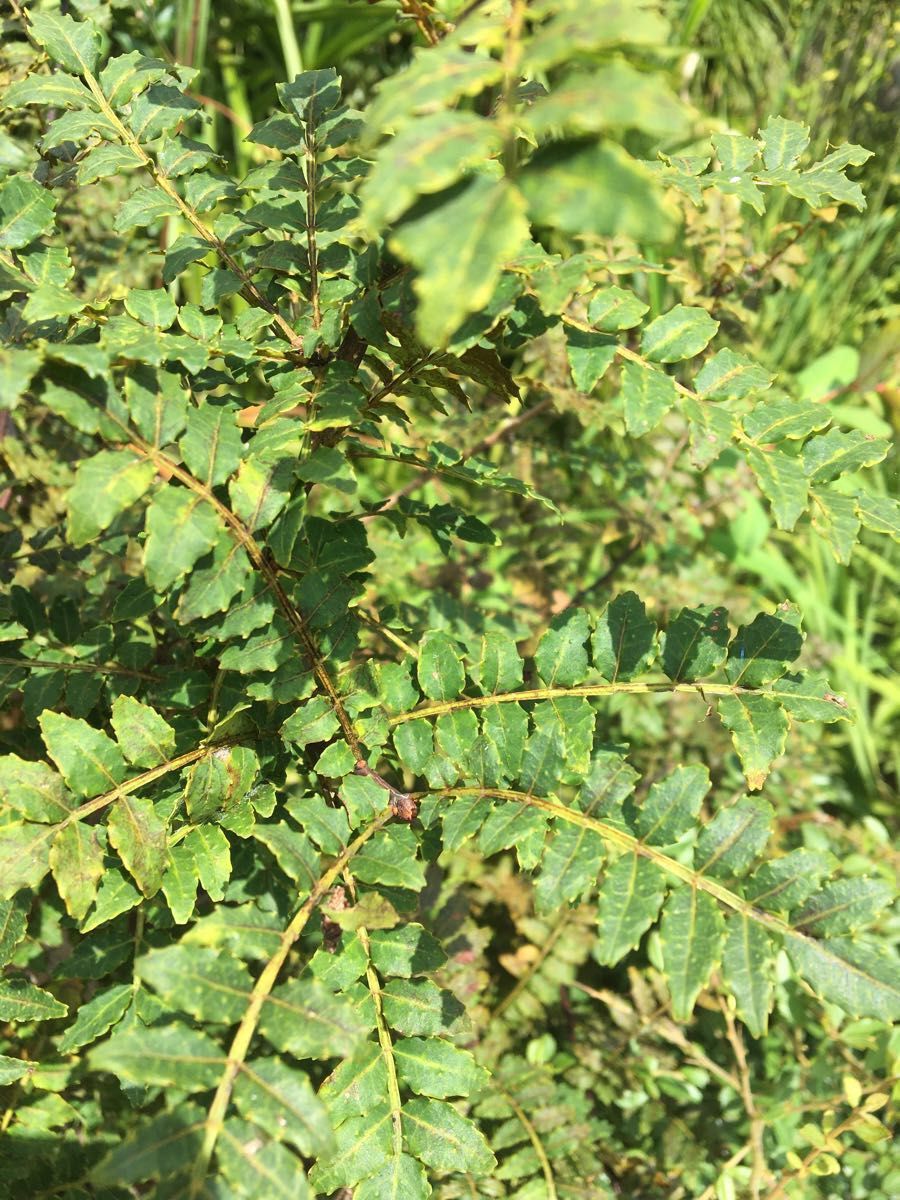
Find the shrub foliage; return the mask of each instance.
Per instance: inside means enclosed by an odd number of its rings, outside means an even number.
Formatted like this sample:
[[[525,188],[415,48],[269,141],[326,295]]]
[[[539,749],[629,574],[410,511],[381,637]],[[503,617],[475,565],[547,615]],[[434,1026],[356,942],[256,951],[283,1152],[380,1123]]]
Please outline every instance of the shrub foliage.
[[[812,209],[866,203],[847,173],[869,154],[850,144],[812,162],[805,127],[773,116],[755,138],[719,131],[710,138],[657,66],[668,31],[652,6],[514,2],[478,5],[384,80],[360,111],[347,104],[335,70],[311,70],[278,87],[279,108],[250,131],[251,169],[239,176],[205,142],[192,71],[134,49],[112,52],[102,25],[45,7],[20,20],[9,66],[0,204],[1,365],[10,475],[25,481],[3,531],[11,585],[2,613],[2,688],[18,744],[0,760],[1,1017],[9,1023],[0,1074],[14,1112],[3,1171],[9,1194],[111,1195],[297,1197],[610,1196],[618,1167],[602,1105],[575,1061],[515,1040],[516,1020],[532,1031],[588,961],[601,988],[625,977],[617,1017],[624,1029],[654,988],[676,1046],[699,1002],[739,1040],[791,1020],[779,988],[818,997],[828,1013],[891,1022],[900,1008],[896,963],[872,927],[892,894],[881,878],[776,838],[765,781],[807,723],[846,722],[853,714],[805,648],[800,613],[788,603],[738,621],[700,592],[679,610],[630,590],[562,610],[532,639],[511,611],[454,610],[435,575],[421,604],[371,542],[376,521],[410,540],[422,530],[449,556],[489,546],[525,511],[567,520],[536,478],[474,448],[420,436],[436,412],[513,404],[516,424],[556,405],[639,440],[678,417],[696,474],[724,455],[756,482],[779,530],[811,529],[845,563],[862,528],[897,535],[897,504],[859,481],[889,450],[885,440],[833,423],[828,407],[795,399],[730,334],[734,311],[682,300],[654,314],[645,286],[688,209],[721,203],[760,213],[774,191]],[[713,734],[653,774],[639,774],[615,714],[681,696],[704,729],[725,728],[744,782],[722,787],[727,746]],[[485,1009],[490,904],[470,891],[516,863],[526,958],[508,965],[519,982]],[[877,1142],[881,1125],[851,1086],[852,1110]],[[450,503],[415,499],[424,480],[444,481]],[[550,345],[565,380],[527,366]],[[385,495],[385,463],[408,483]],[[661,1195],[647,1175],[628,1194]]]

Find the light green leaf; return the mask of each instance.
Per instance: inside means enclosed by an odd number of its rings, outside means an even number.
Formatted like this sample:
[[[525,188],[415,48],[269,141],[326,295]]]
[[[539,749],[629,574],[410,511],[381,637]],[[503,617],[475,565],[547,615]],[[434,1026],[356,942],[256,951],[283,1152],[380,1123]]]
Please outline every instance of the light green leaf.
[[[119,746],[103,732],[92,727],[86,721],[45,710],[38,720],[49,757],[54,761],[72,792],[83,797],[92,797],[113,789],[123,780],[127,773],[127,767]]]
[[[763,785],[773,763],[784,751],[789,725],[788,717],[777,701],[765,695],[737,694],[730,696],[719,696],[717,708],[720,720],[731,733],[733,743],[750,790],[759,790]]]
[[[334,1138],[326,1110],[315,1094],[307,1076],[276,1058],[256,1058],[244,1064],[235,1085],[234,1102],[239,1111],[247,1118],[251,1118],[268,1131],[271,1136],[288,1142],[306,1157],[325,1155],[333,1148]]]
[[[405,1140],[409,1151],[428,1167],[440,1171],[457,1171],[466,1172],[477,1177],[486,1175],[496,1167],[496,1160],[487,1142],[475,1123],[457,1112],[451,1105],[439,1100],[413,1099],[402,1108],[402,1121]]]
[[[199,408],[189,410],[186,431],[180,443],[187,467],[201,482],[213,486],[223,483],[235,470],[240,462],[242,445],[240,431],[235,423],[235,412],[230,407],[208,403]]]
[[[608,868],[598,895],[598,935],[592,951],[593,956],[601,965],[614,966],[626,954],[637,946],[642,936],[657,918],[666,894],[667,881],[664,872],[652,861],[633,852],[624,854]]]
[[[165,1175],[174,1175],[192,1164],[201,1150],[204,1134],[204,1111],[196,1105],[180,1103],[175,1111],[162,1113],[141,1125],[138,1132],[132,1137],[120,1142],[90,1173],[91,1181],[102,1188],[126,1186]]]
[[[23,897],[17,899],[0,901],[0,966],[4,966],[11,959],[16,946],[21,942],[26,933],[28,913],[30,905]]]
[[[277,1141],[270,1141],[259,1126],[232,1117],[224,1123],[217,1142],[217,1161],[222,1176],[232,1195],[248,1197],[263,1194],[270,1200],[309,1200],[311,1195],[302,1163],[298,1157]]]
[[[375,1103],[363,1115],[351,1117],[338,1126],[335,1133],[336,1143],[333,1154],[319,1160],[310,1173],[310,1182],[319,1194],[328,1195],[344,1187],[352,1187],[373,1174],[388,1160],[391,1146],[392,1130],[391,1110],[386,1103]]]
[[[252,980],[246,966],[219,950],[176,944],[152,951],[135,962],[135,973],[158,993],[168,1007],[184,1012],[202,1022],[230,1025],[240,1020],[249,1002]]]
[[[779,528],[792,531],[798,519],[806,509],[808,501],[808,482],[799,459],[776,450],[762,450],[749,445],[745,450],[746,459],[754,473],[761,491],[770,502]]]
[[[491,805],[480,831],[478,841],[480,852],[488,857],[506,848],[515,848],[520,866],[526,870],[534,868],[540,860],[546,834],[547,816],[539,810],[515,801],[495,801]],[[561,771],[558,762],[549,762],[544,739],[538,738],[538,745],[532,749],[536,764],[529,762],[531,755],[527,749],[522,772],[522,786],[530,791],[538,791],[540,782],[546,784],[547,780],[537,775],[539,768],[555,779]]]
[[[175,747],[175,733],[170,724],[152,708],[127,695],[119,695],[112,705],[111,721],[118,742],[127,760],[138,766],[148,768],[158,765],[173,756]]]
[[[602,678],[613,683],[631,679],[650,666],[656,654],[656,625],[647,615],[643,601],[633,592],[625,592],[614,598],[606,607],[597,621],[592,640],[593,661]]]
[[[521,686],[523,664],[514,640],[508,634],[495,630],[488,630],[480,640],[478,659],[469,665],[469,674],[481,693],[485,695],[490,695],[511,691]]]
[[[710,675],[725,659],[730,634],[727,619],[727,610],[719,607],[700,606],[694,609],[682,608],[663,636],[662,665],[665,674],[674,681],[693,681]]]
[[[153,1085],[189,1093],[204,1091],[216,1086],[226,1065],[224,1053],[216,1041],[185,1023],[172,1022],[165,1025],[133,1027],[113,1035],[90,1052],[89,1062],[92,1069],[111,1073],[124,1083]]]
[[[834,871],[834,861],[827,856],[811,850],[793,850],[781,858],[774,858],[760,867],[745,885],[746,898],[770,912],[789,912],[812,894],[821,882]]]
[[[319,857],[308,837],[304,834],[282,822],[272,824],[257,824],[254,829],[254,837],[269,849],[288,878],[298,885],[299,895],[308,895],[314,887],[320,872]]]
[[[862,878],[839,879],[811,896],[800,913],[792,918],[792,925],[816,936],[830,936],[853,933],[875,922],[881,912],[889,906],[894,896],[894,889],[885,880]]]
[[[176,305],[165,288],[145,289],[132,288],[126,294],[124,304],[126,311],[134,318],[144,324],[154,328],[167,329],[174,323],[177,315]]]
[[[54,218],[54,197],[48,190],[32,180],[23,176],[11,176],[0,188],[0,248],[17,249],[25,246],[53,228]]]
[[[639,437],[652,430],[672,407],[678,396],[675,380],[663,371],[654,369],[643,364],[626,361],[623,366],[620,396],[624,405],[625,424],[629,433]]]
[[[648,305],[642,302],[634,293],[615,286],[598,289],[591,298],[588,308],[588,319],[592,325],[600,331],[610,333],[634,327],[648,310]]]
[[[141,364],[130,370],[125,380],[125,395],[132,421],[140,433],[155,447],[162,447],[173,441],[184,429],[188,411],[188,395],[178,375],[168,370],[157,370]],[[177,492],[170,484],[169,491]]]
[[[61,1055],[67,1055],[96,1040],[118,1022],[125,1013],[132,1001],[135,993],[133,983],[114,985],[100,992],[89,1001],[79,1008],[75,1021],[65,1032],[58,1044],[57,1049]]]
[[[48,55],[66,69],[80,75],[93,73],[100,55],[101,37],[99,29],[90,21],[76,21],[65,13],[31,12],[29,16],[30,32],[36,41],[46,50]]]
[[[773,989],[769,968],[773,957],[773,946],[769,936],[759,923],[742,913],[730,913],[726,922],[726,935],[722,953],[722,969],[725,982],[734,997],[738,1014],[754,1037],[762,1037],[766,1032],[773,999]]]
[[[422,1165],[407,1155],[402,1154],[392,1158],[373,1175],[362,1181],[354,1191],[354,1200],[428,1200],[432,1193],[431,1185],[427,1180]]]
[[[741,798],[733,804],[720,810],[703,828],[698,839],[694,863],[697,871],[717,876],[737,876],[743,874],[764,849],[771,833],[774,811],[769,803],[758,798]]]
[[[314,980],[295,979],[278,987],[266,1000],[259,1030],[275,1048],[298,1058],[316,1058],[345,1057],[353,1052],[358,1042],[369,1030],[368,1021],[350,1002]]]
[[[852,713],[845,699],[832,692],[824,675],[820,672],[802,672],[782,676],[768,691],[793,718],[799,721],[819,721],[830,723],[840,720],[852,720]]]
[[[68,1008],[47,991],[32,984],[21,978],[5,978],[0,981],[0,1019],[16,1022],[27,1022],[48,1020],[67,1015]]]
[[[828,543],[837,562],[844,564],[849,563],[858,534],[860,525],[855,499],[832,490],[824,491],[814,489],[811,493],[811,515],[813,527]]]
[[[419,299],[416,323],[418,332],[428,346],[443,346],[468,314],[479,311],[490,300],[504,264],[515,254],[529,234],[522,197],[507,181],[478,176],[453,191],[449,198],[400,225],[389,238],[390,249],[415,266],[418,274],[413,286]]]
[[[725,668],[726,676],[731,683],[747,688],[755,688],[774,681],[784,674],[788,665],[797,658],[802,648],[803,640],[799,625],[799,613],[795,607],[786,602],[777,609],[778,615],[759,613],[748,626],[741,626],[729,646],[729,655]]]
[[[605,852],[603,840],[595,831],[561,821],[556,821],[553,833],[549,838],[541,858],[541,871],[535,883],[535,902],[538,911],[544,913],[576,899],[597,880]]]
[[[4,1055],[0,1055],[0,1086],[6,1087],[27,1075],[35,1069],[36,1064],[29,1061],[14,1058]]]
[[[724,921],[716,901],[706,893],[689,886],[677,888],[670,896],[663,913],[660,929],[664,968],[672,1000],[672,1015],[677,1022],[690,1020],[696,998],[719,961],[724,937]]]
[[[773,376],[754,360],[725,347],[709,358],[697,375],[694,383],[695,389],[699,395],[708,400],[741,399],[754,392],[767,389],[772,383]]]
[[[569,609],[553,618],[548,630],[542,635],[535,652],[535,664],[542,681],[549,686],[566,687],[572,686],[582,681],[587,673],[588,663],[587,641],[590,633],[590,621],[587,611],[580,609]]]
[[[836,1004],[852,1015],[873,1017],[890,1022],[900,1018],[900,971],[896,958],[886,950],[850,938],[838,938],[819,941],[801,934],[792,933],[785,935],[785,946],[796,968],[825,1001]]]
[[[145,493],[153,481],[155,469],[152,463],[139,460],[127,451],[102,451],[93,457],[82,461],[76,473],[76,480],[68,495],[67,537],[75,547],[86,545],[111,525],[115,519]]]
[[[778,397],[756,405],[743,419],[743,428],[748,437],[759,444],[773,443],[786,439],[802,439],[812,432],[822,428],[831,421],[831,413],[827,406],[820,404],[801,404],[784,397]]]
[[[319,1091],[319,1097],[325,1105],[333,1125],[339,1125],[350,1116],[361,1115],[378,1106],[387,1093],[387,1071],[383,1054],[378,1044],[370,1041],[361,1043],[355,1052],[341,1064],[325,1081]],[[366,967],[363,961],[361,972]]]
[[[663,779],[655,782],[651,787],[646,798],[636,814],[635,826],[638,836],[652,845],[670,845],[694,826],[703,800],[710,788],[709,771],[701,763],[678,767]]]
[[[766,126],[759,132],[763,146],[763,159],[767,170],[791,169],[809,144],[809,129],[802,124],[779,117],[770,117]]]
[[[49,869],[49,855],[50,845],[47,827],[29,824],[4,827],[0,832],[0,898],[8,899],[22,888],[36,888]]]
[[[565,326],[567,353],[573,382],[578,390],[586,394],[591,393],[599,380],[603,377],[616,356],[617,343],[615,339],[606,334],[586,331],[567,325]]]
[[[61,828],[54,838],[50,850],[49,863],[61,897],[70,916],[79,921],[85,916],[96,896],[98,884],[104,869],[104,849],[105,837],[102,830],[78,820]]]
[[[804,470],[811,484],[825,483],[843,474],[856,471],[877,464],[885,457],[890,447],[886,440],[865,434],[858,430],[845,431],[832,429],[823,434],[812,437],[804,444],[802,455]]]
[[[179,843],[170,848],[168,865],[161,883],[162,891],[176,924],[183,925],[192,917],[196,902],[198,883],[197,867],[191,850],[185,843]]]
[[[159,890],[168,861],[168,850],[165,825],[156,813],[152,801],[145,797],[127,795],[119,797],[111,808],[107,826],[109,841],[116,849],[125,867],[145,896],[152,896]]]
[[[421,641],[417,666],[417,675],[420,686],[427,697],[434,700],[451,700],[460,695],[465,685],[465,675],[462,663],[462,658],[456,643],[449,635],[440,631],[429,631]]]
[[[15,755],[10,754],[0,757],[0,803],[29,820],[45,823],[54,823],[63,820],[75,805],[73,798],[67,791],[61,776],[47,764],[41,761],[24,760]]]
[[[895,540],[900,540],[900,500],[889,496],[882,496],[860,491],[856,497],[857,514],[864,525],[876,532],[889,535]]]
[[[382,976],[408,977],[437,970],[447,962],[447,956],[437,939],[420,924],[413,922],[394,929],[371,931],[370,936],[371,958],[373,964]]]
[[[471,1053],[437,1037],[421,1038],[414,1037],[397,1040],[393,1049],[397,1072],[401,1083],[417,1094],[437,1098],[452,1096],[469,1097],[486,1085],[490,1077],[487,1071],[477,1064]]]
[[[705,309],[679,304],[650,323],[644,330],[641,345],[642,354],[654,362],[678,362],[695,356],[703,350],[718,330],[720,324],[711,318]]]
[[[465,1011],[453,994],[440,988],[431,981],[424,979],[390,980],[381,993],[385,1017],[392,1028],[405,1035],[435,1035],[447,1031]]]

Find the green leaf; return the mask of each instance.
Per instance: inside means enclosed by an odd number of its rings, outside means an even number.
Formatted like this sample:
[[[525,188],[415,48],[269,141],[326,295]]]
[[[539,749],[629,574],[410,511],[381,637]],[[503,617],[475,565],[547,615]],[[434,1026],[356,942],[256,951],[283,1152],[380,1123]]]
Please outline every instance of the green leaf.
[[[339,1066],[325,1081],[319,1091],[319,1095],[325,1106],[334,1125],[338,1125],[349,1117],[366,1113],[377,1106],[387,1093],[387,1071],[384,1057],[379,1045],[370,1041],[361,1043],[356,1051]],[[366,968],[363,960],[361,972]]]
[[[772,830],[774,811],[769,803],[758,798],[741,798],[732,805],[722,809],[702,829],[695,854],[695,866],[698,871],[722,877],[741,875],[750,867],[755,859],[765,848]]]
[[[707,982],[720,957],[724,935],[724,920],[716,902],[710,895],[686,885],[677,889],[671,894],[663,912],[660,931],[664,968],[672,1000],[672,1016],[677,1021],[689,1021],[698,994]]]
[[[201,1151],[204,1134],[204,1111],[196,1105],[180,1103],[175,1111],[162,1113],[143,1124],[136,1135],[121,1142],[90,1173],[91,1182],[103,1188],[126,1186],[165,1175],[174,1175],[191,1165]]]
[[[748,437],[759,444],[772,443],[787,439],[802,439],[812,432],[822,428],[831,421],[831,413],[827,406],[819,404],[801,404],[784,397],[777,397],[756,405],[742,420],[743,428]]]
[[[195,859],[189,847],[183,843],[175,845],[170,848],[168,865],[161,883],[162,891],[176,924],[185,924],[193,915],[197,897],[198,881]]]
[[[74,806],[74,801],[64,785],[63,779],[44,762],[24,760],[11,754],[0,757],[0,800],[4,806],[32,821],[54,823],[64,820]]]
[[[36,986],[21,978],[5,978],[0,981],[0,1019],[17,1022],[50,1020],[67,1014],[68,1007],[59,1001],[47,991]]]
[[[21,1060],[0,1054],[0,1086],[5,1087],[15,1082],[34,1070],[35,1065],[29,1061]]]
[[[175,733],[169,723],[153,709],[130,696],[119,695],[113,703],[111,721],[118,742],[127,760],[138,767],[151,768],[173,757],[175,746]]]
[[[362,209],[361,218],[369,235],[374,236],[387,228],[410,207],[417,196],[435,194],[450,186],[472,167],[479,165],[500,147],[500,135],[492,123],[469,112],[444,110],[431,113],[411,122],[382,148],[361,190]]]
[[[153,481],[155,469],[152,463],[135,459],[134,455],[126,451],[102,451],[92,458],[84,460],[78,467],[75,484],[68,493],[67,537],[75,547],[86,545],[111,525],[115,519],[145,493]]]
[[[700,606],[693,609],[683,607],[664,635],[662,645],[662,666],[666,675],[674,681],[694,681],[710,675],[726,658],[729,635],[726,609],[719,607]]]
[[[12,958],[15,948],[22,940],[26,933],[29,904],[21,898],[0,901],[0,966],[5,965]]]
[[[825,1001],[836,1004],[852,1015],[873,1017],[890,1022],[900,1018],[900,971],[895,957],[883,949],[847,938],[837,938],[818,941],[798,933],[790,933],[785,936],[785,946],[795,967]]]
[[[0,188],[0,248],[18,249],[27,245],[53,228],[55,203],[52,194],[39,184],[23,176],[11,176]]]
[[[667,776],[652,785],[646,798],[636,814],[635,827],[639,837],[652,845],[670,845],[694,826],[703,800],[710,788],[709,772],[705,766],[698,764],[678,767]]]
[[[135,975],[151,985],[164,1001],[167,1007],[184,1012],[202,1022],[230,1025],[239,1021],[248,1005],[253,982],[245,966],[222,951],[183,945],[171,945],[144,955],[135,962]]]
[[[614,286],[599,289],[593,294],[588,307],[588,319],[592,325],[600,331],[610,333],[631,328],[638,324],[649,308],[634,293]]]
[[[308,1077],[276,1058],[255,1058],[250,1063],[244,1063],[235,1085],[233,1102],[244,1117],[251,1118],[274,1137],[288,1142],[306,1157],[327,1154],[334,1144],[334,1138],[326,1110],[315,1094]]]
[[[754,473],[760,489],[770,502],[779,529],[793,530],[798,519],[806,509],[808,501],[808,484],[800,460],[775,450],[761,450],[751,446],[745,448],[747,461]]]
[[[266,999],[259,1028],[261,1032],[276,1049],[295,1057],[320,1059],[351,1054],[359,1041],[368,1031],[368,1022],[348,1000],[335,994],[320,983],[307,979],[296,979],[280,986]]]
[[[101,37],[99,29],[90,21],[76,21],[68,15],[43,12],[31,12],[29,16],[30,32],[36,41],[46,50],[48,55],[66,69],[80,75],[92,73],[96,67],[101,47]]]
[[[193,475],[207,485],[213,486],[223,483],[236,469],[240,463],[242,445],[240,431],[235,423],[235,411],[227,407],[209,403],[189,411],[186,431],[180,443],[186,465]]]
[[[656,624],[648,618],[644,604],[634,592],[626,592],[619,595],[608,604],[597,621],[592,640],[593,661],[602,678],[613,683],[631,679],[649,666],[656,655]]]
[[[402,1121],[405,1140],[410,1153],[434,1170],[466,1172],[476,1177],[488,1175],[496,1167],[496,1159],[483,1135],[473,1121],[461,1115],[450,1105],[440,1100],[414,1099],[405,1104],[402,1110]]]
[[[900,540],[900,500],[887,496],[882,496],[860,491],[856,497],[857,514],[864,525],[875,532],[886,534],[896,540]]]
[[[165,1025],[133,1027],[115,1034],[90,1052],[89,1062],[92,1069],[111,1073],[125,1084],[144,1084],[174,1089],[190,1094],[216,1087],[226,1063],[224,1054],[217,1042],[202,1032],[183,1023],[171,1022]]]
[[[764,390],[771,386],[773,377],[762,366],[746,356],[739,354],[728,348],[724,348],[709,358],[695,378],[694,385],[698,395],[708,400],[741,399],[754,392]]]
[[[302,748],[311,743],[327,741],[339,730],[339,724],[332,707],[324,697],[317,696],[302,704],[285,722],[281,729],[281,738]]]
[[[858,430],[844,431],[832,429],[824,434],[812,437],[804,444],[802,454],[804,470],[811,484],[828,482],[847,472],[852,472],[877,464],[885,457],[890,447],[887,441],[864,433]]]
[[[836,561],[843,564],[849,563],[854,545],[857,539],[860,523],[854,498],[832,491],[812,490],[811,514],[813,526],[829,544]]]
[[[725,982],[734,997],[738,1014],[754,1037],[763,1037],[767,1031],[768,1017],[773,1001],[773,990],[769,966],[773,957],[773,946],[769,936],[759,923],[742,913],[730,913],[726,922],[726,935],[722,953],[722,969]]]
[[[549,144],[539,150],[519,174],[519,185],[528,204],[529,216],[534,224],[570,233],[579,238],[595,235],[606,237],[620,235],[641,239],[649,228],[664,243],[672,228],[672,218],[662,203],[661,192],[649,170],[619,146],[612,143],[599,143],[592,139],[575,139]],[[602,189],[597,189],[597,179],[605,181]]]
[[[765,695],[738,694],[719,697],[717,707],[719,718],[732,735],[732,740],[750,789],[758,790],[762,787],[774,761],[784,752],[789,725],[787,714],[777,701]]]
[[[541,811],[515,801],[494,801],[491,805],[479,833],[478,844],[482,854],[489,857],[503,849],[514,847],[519,862],[523,869],[532,869],[540,860],[546,834],[547,818]],[[547,781],[537,776],[526,759],[522,776],[522,785],[528,790],[539,790],[539,784]],[[543,769],[548,765],[545,747],[542,740],[534,754],[538,767]],[[552,778],[559,775],[559,767],[555,764],[549,764],[549,773]]]
[[[269,1141],[260,1126],[232,1117],[224,1123],[217,1142],[217,1161],[223,1178],[233,1195],[249,1196],[263,1193],[274,1200],[309,1200],[310,1193],[301,1161],[291,1152],[276,1141]]]
[[[447,956],[437,939],[421,925],[413,922],[395,929],[371,931],[370,938],[372,963],[382,976],[408,977],[437,970],[447,962]]]
[[[159,890],[168,860],[166,829],[148,798],[128,795],[119,797],[111,808],[107,826],[109,841],[117,851],[125,867],[145,896],[152,896]]]
[[[468,1097],[485,1086],[490,1078],[488,1072],[477,1064],[472,1054],[441,1038],[422,1038],[415,1037],[401,1039],[394,1044],[393,1051],[397,1071],[400,1082],[417,1094],[435,1098],[454,1096]]]
[[[71,791],[80,796],[92,797],[114,789],[127,775],[127,767],[119,746],[103,732],[92,727],[86,721],[45,710],[40,716],[38,721],[49,756],[57,766]]]
[[[514,640],[507,634],[496,630],[488,630],[480,639],[478,659],[469,665],[469,673],[476,686],[483,695],[490,695],[511,691],[521,686],[523,664]]]
[[[623,366],[620,395],[623,401],[626,430],[636,436],[641,436],[654,428],[674,404],[678,396],[675,380],[663,371],[654,369],[643,364],[626,361]]]
[[[354,1200],[428,1200],[432,1190],[421,1164],[406,1155],[401,1155],[392,1158],[373,1175],[362,1181],[354,1191]]]
[[[21,888],[36,888],[49,869],[49,855],[50,845],[46,827],[35,825],[7,826],[0,830],[0,898],[7,899],[15,894]]]
[[[582,681],[587,673],[588,665],[587,641],[590,633],[590,620],[586,611],[581,609],[569,609],[553,618],[547,632],[542,635],[534,655],[536,667],[543,682],[549,686],[564,687],[572,686]]]
[[[454,699],[461,694],[465,685],[465,675],[460,654],[457,645],[449,635],[440,631],[429,631],[421,641],[417,666],[417,679],[424,693],[429,699],[441,701]]]
[[[342,1187],[352,1187],[373,1174],[387,1161],[390,1153],[392,1133],[391,1109],[384,1103],[376,1103],[367,1110],[364,1115],[354,1116],[340,1124],[335,1132],[336,1144],[333,1154],[320,1160],[310,1173],[310,1182],[319,1194],[329,1195]]]
[[[832,873],[834,866],[832,858],[814,851],[799,849],[765,863],[759,868],[748,882],[745,889],[747,898],[759,906],[770,911],[786,913],[807,899],[816,889],[821,881]]]
[[[890,884],[882,880],[864,878],[838,879],[810,897],[802,911],[792,918],[792,925],[816,936],[830,936],[852,933],[875,922],[881,912],[889,906],[894,896],[894,891]]]
[[[616,356],[617,343],[615,339],[606,334],[589,332],[567,325],[566,330],[567,355],[575,388],[586,394],[591,393],[599,380],[603,377]]]
[[[720,324],[711,318],[705,309],[679,304],[650,323],[644,330],[641,345],[641,353],[652,361],[665,363],[682,361],[694,357],[704,349],[718,330]]]
[[[443,346],[468,314],[479,311],[490,300],[505,263],[510,260],[529,235],[522,197],[506,180],[495,181],[479,175],[454,190],[440,203],[431,205],[425,214],[408,219],[388,238],[391,249],[418,269],[414,286],[419,302],[415,323],[422,340],[429,346]]]
[[[256,825],[253,832],[256,839],[266,845],[288,878],[297,884],[300,895],[308,895],[317,881],[320,869],[318,856],[306,835],[280,822],[275,824]]]
[[[75,1021],[65,1032],[58,1044],[57,1049],[61,1055],[67,1055],[97,1040],[122,1018],[133,1000],[135,992],[133,983],[114,985],[100,992],[79,1008]]]
[[[130,371],[125,381],[125,395],[132,421],[142,435],[155,447],[162,447],[173,441],[184,429],[188,411],[188,397],[178,376],[170,371],[139,366]],[[177,492],[173,486],[168,491]]]
[[[385,1017],[392,1028],[403,1035],[435,1035],[447,1031],[464,1012],[463,1007],[452,993],[439,988],[430,980],[420,979],[404,980],[391,980],[382,990],[382,1000]]]
[[[592,951],[593,957],[602,965],[613,966],[638,945],[642,936],[656,920],[666,895],[667,883],[665,874],[654,862],[635,853],[625,853],[608,868],[598,895],[598,935]]]
[[[604,841],[595,831],[563,821],[556,821],[553,834],[548,840],[541,859],[541,871],[535,883],[535,900],[537,911],[544,913],[578,898],[597,880],[605,855]]]
[[[729,682],[747,688],[755,688],[774,681],[784,674],[788,665],[797,658],[802,648],[803,640],[799,627],[799,614],[792,605],[785,603],[778,608],[779,616],[762,613],[757,615],[749,625],[740,627],[729,647],[729,656],[724,669]]]
[[[50,851],[49,864],[62,899],[70,916],[79,921],[85,916],[95,899],[99,882],[104,870],[104,848],[105,836],[101,839],[103,831],[77,820],[61,828],[54,838]]]
[[[163,288],[149,289],[145,290],[133,288],[127,292],[124,302],[125,309],[132,317],[144,324],[154,328],[167,329],[174,323],[177,315],[177,308],[169,293]]]
[[[760,131],[763,148],[763,158],[766,168],[771,171],[792,168],[809,143],[809,129],[800,123],[777,117],[770,117],[766,126]]]

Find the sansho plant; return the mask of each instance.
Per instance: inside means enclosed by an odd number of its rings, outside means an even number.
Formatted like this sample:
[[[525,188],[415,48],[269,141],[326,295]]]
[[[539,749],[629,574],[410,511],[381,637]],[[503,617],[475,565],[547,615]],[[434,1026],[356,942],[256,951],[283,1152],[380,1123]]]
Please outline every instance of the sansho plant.
[[[846,172],[869,154],[848,144],[811,163],[806,128],[774,116],[755,138],[720,132],[705,149],[693,114],[651,65],[668,35],[662,17],[645,4],[487,1],[452,24],[428,25],[433,42],[382,83],[363,112],[346,107],[335,70],[308,71],[278,88],[280,108],[248,134],[255,166],[236,179],[204,142],[191,71],[135,51],[113,54],[101,25],[46,8],[12,19],[0,152],[0,378],[8,475],[29,486],[5,512],[2,686],[18,751],[0,758],[0,948],[9,967],[0,985],[9,1109],[0,1183],[4,1195],[234,1197],[612,1196],[597,1133],[568,1138],[561,1118],[544,1149],[509,1065],[483,1045],[433,893],[458,854],[514,851],[540,919],[591,911],[583,959],[613,967],[652,931],[674,1022],[686,1024],[711,977],[753,1039],[766,1034],[778,977],[792,972],[833,1010],[890,1022],[900,1007],[896,963],[875,935],[859,936],[891,899],[888,887],[811,850],[768,852],[774,808],[760,793],[796,722],[843,722],[852,715],[820,671],[804,669],[800,614],[786,603],[735,628],[699,595],[662,630],[634,592],[561,612],[523,657],[515,623],[486,616],[481,627],[400,620],[403,581],[380,579],[369,539],[373,519],[429,529],[446,549],[495,540],[482,497],[494,491],[546,504],[532,486],[479,453],[416,437],[417,414],[441,405],[554,405],[554,387],[515,377],[521,349],[554,337],[585,406],[602,381],[608,418],[637,440],[678,414],[698,473],[726,450],[749,467],[781,530],[806,518],[845,563],[861,527],[897,536],[897,503],[858,488],[858,472],[886,456],[886,442],[832,425],[827,406],[795,401],[748,355],[715,343],[720,323],[704,308],[680,302],[652,319],[640,280],[686,204],[733,196],[759,214],[773,188],[813,207],[865,202]],[[607,713],[616,697],[688,694],[729,730],[748,793],[710,803],[711,774],[698,755],[642,787]],[[468,488],[473,510],[377,492],[385,460]],[[641,161],[622,146],[687,145],[690,153]]]

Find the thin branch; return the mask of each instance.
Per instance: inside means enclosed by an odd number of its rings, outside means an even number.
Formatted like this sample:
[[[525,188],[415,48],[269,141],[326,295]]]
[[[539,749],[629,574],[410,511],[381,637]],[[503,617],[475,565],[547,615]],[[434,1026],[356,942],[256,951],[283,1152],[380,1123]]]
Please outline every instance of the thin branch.
[[[523,1109],[509,1092],[499,1082],[494,1081],[495,1088],[503,1097],[524,1129],[534,1149],[544,1175],[546,1186],[546,1200],[558,1200],[554,1174],[550,1161],[536,1128]]]
[[[768,1175],[763,1138],[765,1127],[765,1123],[757,1107],[752,1091],[748,1064],[741,1034],[735,1023],[734,1016],[726,999],[719,995],[718,1000],[726,1025],[726,1035],[734,1055],[740,1085],[739,1093],[750,1123],[750,1142],[753,1160],[749,1185],[752,1200],[758,1200],[764,1178]]]
[[[79,671],[112,675],[122,675],[140,679],[151,682],[155,682],[155,677],[151,674],[137,670],[114,665],[67,661],[58,662],[44,659],[21,659],[9,657],[0,657],[0,666],[14,666],[26,669],[49,669],[69,671]]]

